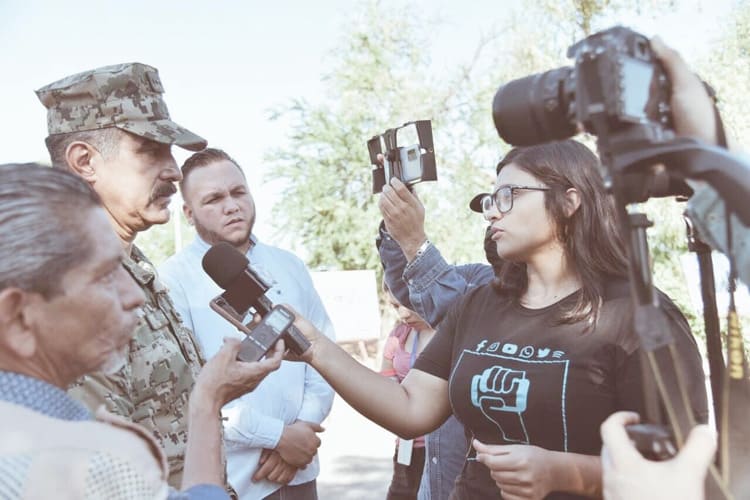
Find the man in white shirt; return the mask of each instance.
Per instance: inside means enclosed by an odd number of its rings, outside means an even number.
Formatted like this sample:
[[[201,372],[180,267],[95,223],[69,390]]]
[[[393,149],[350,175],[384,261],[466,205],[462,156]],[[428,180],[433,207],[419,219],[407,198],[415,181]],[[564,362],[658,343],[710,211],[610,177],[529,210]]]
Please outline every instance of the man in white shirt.
[[[197,236],[191,244],[167,260],[159,271],[184,322],[194,332],[208,357],[218,351],[225,336],[244,338],[243,334],[209,307],[209,301],[222,291],[202,269],[202,258],[212,245],[222,241],[229,243],[248,258],[253,269],[272,286],[265,295],[275,304],[288,304],[333,339],[333,328],[304,263],[291,253],[262,243],[252,233],[255,217],[255,207],[243,171],[235,161],[221,150],[209,148],[190,156],[182,167],[183,178],[180,184],[186,218],[196,228]],[[334,392],[318,373],[307,364],[284,361],[280,369],[267,377],[254,391],[224,407],[228,481],[244,500],[268,499],[304,500],[317,498],[315,481],[319,471],[317,451],[321,441],[316,434],[324,429],[320,425],[331,409]]]

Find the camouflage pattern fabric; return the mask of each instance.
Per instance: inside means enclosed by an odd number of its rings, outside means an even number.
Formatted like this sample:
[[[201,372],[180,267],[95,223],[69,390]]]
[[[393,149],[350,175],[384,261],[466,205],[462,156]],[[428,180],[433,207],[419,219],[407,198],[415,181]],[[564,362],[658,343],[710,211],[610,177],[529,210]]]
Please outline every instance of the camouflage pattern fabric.
[[[109,376],[98,374],[87,376],[69,390],[69,394],[83,403],[93,411],[103,403],[108,410],[148,429],[162,446],[168,460],[170,485],[179,489],[182,480],[188,425],[188,399],[201,367],[205,361],[198,345],[189,329],[183,327],[166,289],[158,280],[153,267],[137,247],[133,246],[130,258],[123,265],[141,287],[146,297],[143,316],[131,341],[127,365],[115,375]]]
[[[127,63],[98,68],[73,75],[54,82],[36,91],[37,96],[47,109],[48,134],[52,135],[114,127],[160,143],[177,145],[189,150],[198,151],[205,148],[207,143],[204,139],[172,121],[162,96],[164,90],[156,68],[140,63]]]

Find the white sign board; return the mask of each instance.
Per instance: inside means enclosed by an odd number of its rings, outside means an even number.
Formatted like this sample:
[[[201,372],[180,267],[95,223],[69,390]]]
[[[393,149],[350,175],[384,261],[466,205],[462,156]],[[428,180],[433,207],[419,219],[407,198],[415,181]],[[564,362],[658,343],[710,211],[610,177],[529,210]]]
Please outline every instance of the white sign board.
[[[321,298],[335,329],[336,339],[339,342],[380,339],[380,317],[375,270],[356,270],[354,271],[332,271],[310,272],[316,289]]]
[[[728,286],[729,264],[726,256],[718,252],[712,252],[712,259],[714,270],[717,306],[720,317],[726,316],[729,303],[729,295],[727,291]],[[702,317],[703,305],[701,293],[699,266],[695,254],[691,253],[680,256],[682,266],[687,282],[689,294],[694,308],[694,313],[700,318]],[[735,295],[736,307],[739,315],[744,316],[750,315],[750,296],[747,285],[738,280]]]

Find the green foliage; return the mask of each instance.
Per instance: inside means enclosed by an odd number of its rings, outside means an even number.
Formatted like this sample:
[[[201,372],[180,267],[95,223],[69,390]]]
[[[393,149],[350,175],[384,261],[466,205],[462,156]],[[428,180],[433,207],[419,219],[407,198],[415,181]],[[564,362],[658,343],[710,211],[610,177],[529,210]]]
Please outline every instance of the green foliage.
[[[726,21],[727,30],[707,59],[697,63],[700,75],[716,89],[719,100],[719,106],[726,129],[737,141],[741,146],[750,142],[750,101],[747,97],[748,82],[750,82],[750,0],[741,0]]]
[[[362,146],[357,139],[364,136],[362,125],[338,120],[336,111],[321,106],[310,109],[303,102],[296,102],[286,111],[297,116],[290,139],[295,148],[272,153],[274,166],[270,175],[288,180],[289,184],[283,190],[281,202],[274,207],[274,219],[288,231],[301,236],[300,241],[308,253],[308,262],[312,267],[329,266],[335,262],[340,269],[373,268],[376,263],[370,249],[376,224],[371,222],[368,233],[361,227],[363,221],[377,221],[376,210],[371,197],[364,196],[367,179],[362,175],[363,167],[367,162],[362,156]]]
[[[327,100],[318,104],[299,99],[275,110],[272,118],[289,122],[288,147],[274,149],[265,155],[270,167],[267,179],[283,181],[282,199],[273,207],[274,220],[306,251],[308,264],[314,268],[345,269],[380,268],[372,240],[380,217],[376,206],[377,198],[370,193],[370,167],[365,141],[370,137],[412,119],[432,119],[439,181],[417,187],[427,211],[426,229],[450,262],[482,261],[483,221],[464,207],[476,192],[487,190],[494,176],[494,163],[507,150],[498,139],[488,110],[498,83],[565,64],[565,47],[580,37],[612,2],[604,0],[563,3],[544,1],[524,4],[524,10],[508,18],[504,26],[482,37],[471,59],[451,70],[437,69],[426,56],[440,26],[410,15],[407,4],[396,2],[364,2],[353,15],[337,49],[332,55],[335,64],[325,79],[329,86]],[[388,23],[372,23],[384,9],[392,13]]]
[[[496,161],[508,148],[498,140],[488,109],[499,83],[566,64],[565,47],[588,32],[591,23],[602,16],[613,1],[577,1],[566,3],[539,1],[524,4],[522,11],[508,17],[505,24],[482,38],[470,60],[450,70],[437,69],[426,56],[439,26],[410,16],[403,2],[365,2],[354,14],[333,57],[334,66],[325,79],[328,84],[328,99],[318,104],[299,99],[275,110],[274,118],[287,120],[290,126],[288,147],[273,149],[265,157],[271,167],[267,178],[284,182],[282,198],[273,209],[275,221],[305,249],[309,266],[337,269],[380,268],[372,242],[379,219],[375,196],[370,193],[370,168],[365,142],[369,137],[410,120],[428,118],[432,120],[440,182],[420,185],[417,190],[427,209],[426,229],[450,262],[482,261],[483,221],[465,208],[470,197],[491,185]],[[388,23],[372,23],[385,8],[393,14]]]
[[[300,99],[276,111],[276,117],[290,120],[289,142],[293,147],[273,150],[266,157],[271,166],[269,177],[286,181],[281,202],[274,207],[274,218],[295,235],[307,252],[309,266],[342,269],[380,268],[373,242],[380,216],[376,205],[377,197],[372,195],[367,139],[387,129],[415,119],[432,119],[440,183],[419,187],[429,215],[427,228],[439,241],[449,259],[476,260],[481,258],[482,223],[467,210],[454,210],[468,203],[467,193],[474,193],[486,185],[472,155],[477,143],[477,132],[453,118],[463,108],[451,105],[457,101],[472,101],[467,95],[471,88],[460,74],[425,80],[431,70],[430,62],[425,56],[430,26],[421,24],[411,16],[393,16],[394,22],[375,25],[371,22],[382,6],[370,2],[354,20],[335,54],[336,64],[326,80],[330,85],[330,96],[324,103],[312,104]],[[295,210],[289,210],[287,200],[294,200]],[[475,230],[455,231],[473,226]]]
[[[283,197],[273,208],[274,218],[306,253],[308,264],[314,268],[345,269],[381,269],[373,243],[380,217],[376,197],[370,193],[370,169],[365,140],[384,130],[415,119],[432,119],[439,181],[416,186],[427,211],[426,229],[449,262],[475,262],[485,260],[482,251],[483,221],[464,207],[476,192],[487,190],[493,179],[495,162],[509,147],[498,140],[491,118],[490,104],[498,86],[510,80],[572,63],[564,56],[569,45],[587,35],[618,22],[618,14],[635,9],[642,15],[658,16],[675,7],[675,1],[641,0],[635,3],[616,0],[526,1],[491,32],[483,35],[467,62],[445,69],[429,60],[431,42],[440,36],[440,24],[413,17],[404,1],[363,2],[352,14],[337,50],[331,54],[333,67],[325,77],[329,94],[323,102],[311,103],[301,98],[276,109],[273,118],[289,122],[288,146],[269,151],[266,158],[271,167],[267,178],[283,182]],[[720,93],[727,128],[743,142],[750,138],[750,103],[745,94],[750,75],[750,0],[741,0],[728,25],[728,30],[709,60],[698,66]],[[696,333],[703,333],[702,318],[696,316],[688,294],[680,256],[687,252],[682,204],[671,200],[649,200],[643,208],[656,225],[648,231],[655,283],[682,308]],[[390,12],[389,23],[372,23],[384,11]],[[578,137],[593,148],[593,137]]]
[[[701,337],[705,336],[702,316],[691,301],[687,286],[687,280],[684,270],[682,259],[696,259],[694,254],[688,255],[686,224],[682,215],[685,208],[685,203],[665,198],[655,198],[642,205],[643,210],[654,224],[648,231],[649,244],[654,284],[672,298],[686,317],[694,334]]]

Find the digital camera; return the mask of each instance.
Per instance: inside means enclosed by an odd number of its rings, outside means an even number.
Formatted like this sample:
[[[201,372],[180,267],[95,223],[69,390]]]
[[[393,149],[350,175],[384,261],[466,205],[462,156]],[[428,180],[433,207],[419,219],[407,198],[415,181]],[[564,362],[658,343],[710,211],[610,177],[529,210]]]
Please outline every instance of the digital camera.
[[[372,171],[372,193],[380,193],[383,187],[390,182],[391,178],[396,177],[408,186],[424,181],[433,181],[437,179],[431,124],[430,120],[420,120],[418,121],[408,122],[399,127],[386,130],[382,135],[373,136],[367,143],[371,163],[375,167]],[[417,142],[406,146],[398,146],[398,131],[411,126],[416,129],[416,136]],[[382,165],[378,159],[379,154],[383,155]]]
[[[498,133],[505,142],[515,146],[526,146],[571,137],[577,133],[579,123],[589,132],[599,136],[615,136],[618,146],[627,148],[628,144],[659,143],[674,137],[671,120],[670,99],[671,87],[664,69],[653,53],[648,38],[627,28],[618,26],[594,34],[570,46],[566,55],[575,61],[573,67],[562,67],[512,81],[500,87],[493,100],[493,120]]]

